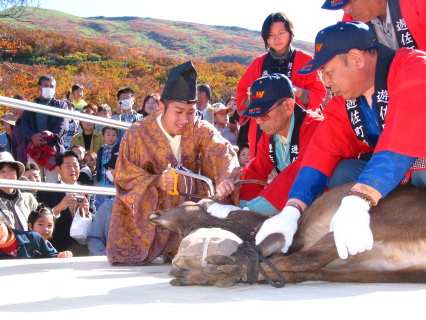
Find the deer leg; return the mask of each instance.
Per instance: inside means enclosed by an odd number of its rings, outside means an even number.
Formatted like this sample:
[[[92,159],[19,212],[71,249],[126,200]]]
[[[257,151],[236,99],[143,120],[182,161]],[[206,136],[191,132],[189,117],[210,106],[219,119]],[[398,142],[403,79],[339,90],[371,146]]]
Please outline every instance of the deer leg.
[[[271,261],[287,280],[287,277],[291,278],[294,277],[293,273],[297,273],[311,271],[315,274],[316,270],[322,267],[328,263],[338,258],[337,250],[334,243],[334,239],[332,233],[328,233],[311,247],[303,251],[294,253],[288,256],[281,256],[271,259]],[[279,281],[276,275],[266,264],[262,264],[262,266],[269,276],[275,281]],[[306,280],[294,281],[289,280],[289,282],[300,282]],[[259,276],[259,280],[264,280],[260,274]]]
[[[305,272],[283,273],[288,283],[294,283],[306,281],[314,281],[343,282],[366,283],[426,283],[426,269],[420,270],[417,268],[409,268],[393,271],[373,271],[365,270],[365,266],[343,266],[338,269],[332,269],[322,268],[317,270]]]
[[[313,270],[317,269],[338,258],[337,250],[335,246],[333,234],[329,233],[322,238],[312,246],[307,249],[300,252],[296,252],[287,256],[278,258],[277,260],[273,261],[274,263],[281,272],[288,271],[304,271]]]

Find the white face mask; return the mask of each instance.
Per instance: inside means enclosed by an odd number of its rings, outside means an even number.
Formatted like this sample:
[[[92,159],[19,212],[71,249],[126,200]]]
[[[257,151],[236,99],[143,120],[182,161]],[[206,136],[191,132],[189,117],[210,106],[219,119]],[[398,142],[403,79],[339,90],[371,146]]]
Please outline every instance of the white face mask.
[[[127,99],[123,100],[122,101],[121,99],[120,104],[123,110],[129,110],[131,107],[131,100]]]
[[[114,182],[114,176],[113,178],[112,170],[108,170],[106,171],[106,175],[107,179],[111,182]]]
[[[42,97],[44,97],[46,99],[50,99],[54,97],[55,93],[55,88],[45,87],[43,87],[42,90]]]

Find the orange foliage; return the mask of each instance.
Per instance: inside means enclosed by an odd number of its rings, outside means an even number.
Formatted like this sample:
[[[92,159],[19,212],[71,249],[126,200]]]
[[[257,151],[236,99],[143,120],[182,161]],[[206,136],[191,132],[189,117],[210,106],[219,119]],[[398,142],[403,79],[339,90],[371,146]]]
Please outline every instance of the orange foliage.
[[[15,94],[20,94],[30,101],[38,96],[37,81],[39,77],[45,74],[50,74],[56,78],[57,82],[56,98],[63,99],[73,84],[78,83],[85,87],[85,94],[84,99],[99,105],[107,102],[114,110],[116,103],[116,93],[120,87],[128,86],[136,91],[136,105],[141,106],[143,98],[147,95],[156,92],[161,93],[170,69],[184,61],[165,56],[156,56],[149,53],[142,55],[131,49],[72,36],[63,36],[51,32],[33,31],[9,28],[6,33],[0,26],[0,51],[3,55],[0,67],[0,95],[11,97]],[[246,67],[237,63],[210,63],[194,60],[194,64],[199,75],[199,83],[209,83],[213,93],[212,102],[224,101],[231,96],[235,96],[235,91],[238,81]],[[7,64],[5,60],[5,53],[9,54]],[[0,114],[8,111],[0,109]],[[139,28],[135,23],[132,28]],[[175,32],[171,29],[166,32]]]

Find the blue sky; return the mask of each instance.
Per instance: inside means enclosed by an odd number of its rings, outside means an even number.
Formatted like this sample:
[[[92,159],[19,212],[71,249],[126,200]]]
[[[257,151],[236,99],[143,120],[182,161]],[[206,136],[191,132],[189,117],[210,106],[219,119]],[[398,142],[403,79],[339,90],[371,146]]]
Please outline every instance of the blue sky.
[[[314,42],[316,33],[323,28],[335,23],[342,18],[342,11],[329,11],[321,9],[324,0],[283,0],[279,1],[273,0],[259,1],[247,0],[243,1],[235,0],[219,0],[205,1],[183,0],[121,0],[117,1],[109,0],[40,0],[40,8],[53,9],[81,17],[104,16],[133,16],[192,22],[210,25],[235,26],[260,31],[263,22],[267,15],[273,12],[284,12],[293,22],[295,27],[296,39]]]

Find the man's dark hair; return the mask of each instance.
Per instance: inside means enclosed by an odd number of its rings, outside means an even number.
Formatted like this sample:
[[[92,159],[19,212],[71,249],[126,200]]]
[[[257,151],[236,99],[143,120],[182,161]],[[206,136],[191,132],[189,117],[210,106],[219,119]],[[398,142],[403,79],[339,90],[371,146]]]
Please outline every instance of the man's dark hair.
[[[56,83],[56,81],[54,77],[50,75],[44,75],[40,77],[38,81],[38,86],[41,86],[42,82],[46,80],[48,81],[52,81],[52,82]]]
[[[283,13],[277,12],[279,13],[273,13],[268,16],[265,20],[262,26],[261,35],[265,45],[265,48],[268,52],[270,48],[268,41],[271,27],[274,22],[277,22],[282,21],[284,24],[286,29],[290,34],[290,43],[293,41],[294,37],[294,29],[293,24],[287,17],[284,13]]]
[[[74,151],[70,150],[67,151],[59,153],[55,156],[56,165],[59,166],[60,166],[63,164],[64,160],[62,160],[66,157],[70,157],[71,156],[76,158],[78,163],[79,162],[80,162],[78,155]]]
[[[127,87],[122,87],[124,88],[119,89],[117,93],[117,100],[119,100],[120,95],[124,93],[131,93],[131,96],[134,97],[134,92],[131,88]]]
[[[102,135],[104,135],[106,131],[106,130],[110,129],[108,130],[114,130],[117,134],[118,137],[119,133],[119,129],[114,127],[104,126],[106,127],[103,127],[102,131]]]
[[[197,85],[197,89],[199,92],[203,92],[207,95],[206,96],[210,101],[211,97],[212,94],[210,86],[207,84],[199,84]]]

